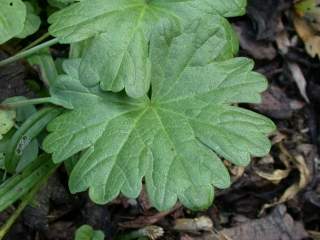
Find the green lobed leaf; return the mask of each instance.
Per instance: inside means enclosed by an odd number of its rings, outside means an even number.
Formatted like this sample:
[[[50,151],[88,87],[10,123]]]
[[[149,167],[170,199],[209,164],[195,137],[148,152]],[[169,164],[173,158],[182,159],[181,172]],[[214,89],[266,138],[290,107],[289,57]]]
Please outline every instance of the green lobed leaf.
[[[97,203],[103,204],[117,197],[120,192],[131,199],[139,195],[144,177],[151,203],[159,210],[170,209],[178,199],[188,208],[201,209],[208,207],[212,202],[214,195],[213,187],[226,188],[231,184],[228,172],[220,158],[224,158],[238,165],[248,165],[251,156],[262,156],[268,153],[271,145],[266,135],[274,130],[275,126],[270,120],[259,114],[231,105],[235,103],[256,103],[260,101],[260,93],[266,89],[267,83],[263,76],[252,71],[253,62],[245,58],[233,58],[230,49],[234,49],[234,41],[227,41],[220,37],[221,32],[217,31],[210,32],[212,22],[206,18],[194,22],[194,26],[172,40],[164,29],[153,34],[150,49],[152,94],[150,98],[146,97],[134,99],[121,95],[101,91],[98,85],[90,88],[83,85],[79,78],[80,60],[68,60],[64,66],[66,74],[58,78],[56,86],[50,91],[55,98],[59,98],[73,106],[73,110],[68,111],[51,122],[48,127],[50,133],[44,142],[44,150],[53,154],[53,162],[60,162],[83,150],[83,154],[71,173],[69,184],[70,190],[74,193],[83,191],[88,188],[91,199]]]
[[[90,226],[88,225],[84,225],[77,229],[75,236],[75,240],[103,240],[104,238],[105,237],[103,232],[99,230],[92,230],[94,229]]]
[[[40,17],[35,14],[35,10],[31,3],[27,2],[24,2],[25,6],[26,4],[27,13],[23,29],[16,37],[20,38],[24,38],[34,33],[39,29],[41,22],[41,21]]]
[[[68,7],[52,15],[49,20],[52,25],[49,30],[51,34],[59,38],[61,42],[68,43],[83,40],[94,36],[94,38],[85,53],[80,69],[80,80],[87,86],[92,86],[100,82],[103,90],[118,92],[125,88],[128,95],[137,98],[143,96],[148,90],[150,86],[150,61],[148,57],[148,45],[151,33],[156,27],[156,25],[161,25],[167,32],[174,28],[177,31],[182,28],[196,17],[207,15],[212,16],[212,22],[216,24],[221,34],[224,32],[230,32],[230,25],[217,17],[218,15],[227,16],[237,16],[243,14],[246,2],[245,0],[228,0],[224,1],[216,0],[142,0],[84,0]]]
[[[17,35],[23,30],[27,12],[25,4],[20,0],[0,0],[0,44],[1,44],[9,40]]]

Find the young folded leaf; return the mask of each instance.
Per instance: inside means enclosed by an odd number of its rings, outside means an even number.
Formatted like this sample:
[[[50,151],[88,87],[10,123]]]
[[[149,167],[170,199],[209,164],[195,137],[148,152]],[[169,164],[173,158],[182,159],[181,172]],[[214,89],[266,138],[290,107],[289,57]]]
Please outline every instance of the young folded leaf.
[[[59,78],[56,87],[51,91],[55,98],[59,98],[73,106],[73,110],[68,111],[57,118],[48,126],[50,133],[44,143],[44,148],[47,152],[52,153],[54,162],[60,162],[79,152],[85,151],[71,173],[69,185],[72,192],[80,192],[89,188],[89,194],[93,201],[103,204],[115,198],[120,192],[131,199],[139,195],[144,176],[150,200],[157,209],[164,210],[171,208],[178,199],[186,206],[193,209],[202,209],[211,205],[214,195],[213,186],[224,188],[229,187],[230,179],[227,170],[219,157],[227,159],[238,165],[248,165],[251,156],[263,156],[270,150],[270,143],[266,135],[274,130],[274,124],[268,119],[256,113],[231,105],[235,103],[256,103],[260,101],[260,93],[266,89],[267,83],[263,76],[252,71],[253,62],[244,58],[231,58],[230,49],[235,49],[235,42],[222,39],[219,31],[210,32],[211,19],[197,20],[185,33],[171,39],[167,37],[165,29],[154,34],[150,46],[151,73],[150,74],[152,90],[151,97],[133,99],[121,95],[100,91],[98,85],[91,88],[84,86],[79,79],[80,60],[65,62],[66,75]]]
[[[159,24],[168,32],[171,28],[178,30],[184,27],[185,23],[191,21],[196,17],[208,15],[212,17],[212,21],[219,25],[219,31],[229,31],[230,25],[226,22],[223,23],[214,16],[237,16],[244,13],[246,0],[228,0],[224,1],[218,0],[125,0],[84,0],[68,7],[52,15],[49,20],[52,25],[49,30],[51,34],[59,38],[61,42],[68,43],[83,40],[95,36],[86,52],[80,67],[80,79],[83,84],[87,86],[93,86],[100,82],[103,90],[118,92],[125,88],[128,95],[135,98],[142,97],[148,90],[150,86],[150,61],[148,57],[148,46],[150,39],[150,35],[155,26]]]

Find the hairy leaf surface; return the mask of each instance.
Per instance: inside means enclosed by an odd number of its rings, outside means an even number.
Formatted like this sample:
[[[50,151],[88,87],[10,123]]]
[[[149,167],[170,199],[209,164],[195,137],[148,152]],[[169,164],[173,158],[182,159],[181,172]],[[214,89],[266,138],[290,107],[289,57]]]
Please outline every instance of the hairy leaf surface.
[[[111,91],[118,92],[125,88],[128,95],[137,98],[143,96],[148,90],[150,86],[150,61],[148,57],[148,44],[150,39],[150,35],[155,26],[160,25],[167,31],[174,29],[178,30],[184,27],[186,22],[191,22],[196,17],[207,15],[212,17],[212,22],[216,24],[215,30],[222,33],[231,31],[228,23],[216,16],[236,16],[244,13],[245,0],[228,0],[224,1],[216,0],[139,0],[83,0],[51,16],[49,20],[52,24],[50,28],[51,34],[60,38],[61,42],[69,43],[86,39],[95,36],[86,52],[80,68],[81,75],[80,80],[87,86],[92,86],[100,82],[102,89]]]
[[[229,174],[220,158],[227,159],[238,165],[248,165],[251,156],[262,156],[269,152],[270,144],[266,135],[274,130],[274,123],[259,114],[231,105],[235,103],[256,103],[260,101],[260,93],[266,89],[267,83],[263,76],[252,71],[253,63],[246,58],[233,58],[230,49],[235,49],[235,42],[222,40],[218,31],[208,32],[210,21],[202,20],[193,27],[171,40],[165,30],[154,33],[150,46],[150,56],[151,68],[150,75],[152,90],[151,97],[135,99],[99,90],[99,86],[87,87],[80,81],[79,69],[81,64],[79,60],[67,61],[64,66],[66,74],[58,79],[56,87],[52,89],[52,95],[70,104],[74,108],[60,116],[49,125],[48,130],[51,132],[44,142],[44,148],[47,152],[52,153],[54,162],[60,162],[83,150],[83,154],[71,173],[69,185],[72,192],[80,192],[89,188],[89,193],[94,202],[103,204],[114,199],[120,192],[131,199],[139,195],[144,177],[149,196],[153,205],[160,210],[166,210],[173,206],[178,199],[186,206],[193,209],[201,209],[210,206],[214,196],[213,186],[224,188],[230,186]]]

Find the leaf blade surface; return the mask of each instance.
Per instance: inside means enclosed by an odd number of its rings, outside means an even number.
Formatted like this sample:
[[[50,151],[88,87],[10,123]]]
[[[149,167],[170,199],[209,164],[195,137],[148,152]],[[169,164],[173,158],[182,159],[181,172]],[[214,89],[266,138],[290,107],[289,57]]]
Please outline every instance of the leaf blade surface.
[[[268,153],[271,145],[266,135],[274,130],[274,123],[259,114],[231,105],[235,103],[257,103],[260,99],[260,94],[267,86],[265,78],[252,71],[253,65],[251,61],[244,58],[232,58],[235,42],[219,38],[220,31],[209,32],[206,17],[200,24],[196,23],[194,27],[171,39],[163,32],[155,33],[155,40],[150,45],[150,49],[152,96],[136,99],[124,97],[123,95],[103,92],[96,86],[84,86],[79,78],[80,61],[76,60],[66,68],[68,75],[62,76],[54,93],[75,108],[60,116],[49,125],[50,134],[45,141],[44,146],[45,150],[52,154],[54,162],[61,162],[81,150],[83,154],[71,173],[69,185],[72,192],[80,192],[89,189],[90,197],[96,202],[102,204],[113,200],[120,192],[130,198],[138,197],[144,177],[151,203],[159,210],[167,210],[179,200],[189,208],[202,209],[210,205],[214,196],[213,186],[226,189],[230,183],[230,178],[227,170],[223,164],[221,158],[229,160],[238,165],[247,165],[251,156],[262,156]],[[204,49],[216,49],[209,55],[203,54]],[[189,46],[185,52],[181,52],[181,45]]]

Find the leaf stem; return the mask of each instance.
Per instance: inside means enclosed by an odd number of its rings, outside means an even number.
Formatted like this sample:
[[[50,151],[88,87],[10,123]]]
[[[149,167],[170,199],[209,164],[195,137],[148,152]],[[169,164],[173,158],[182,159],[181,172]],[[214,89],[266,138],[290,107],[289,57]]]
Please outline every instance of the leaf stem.
[[[22,52],[32,48],[37,45],[43,41],[47,38],[51,36],[50,35],[48,32],[44,34],[31,43],[20,51],[18,52]]]
[[[50,103],[51,101],[51,97],[47,97],[43,98],[29,99],[17,101],[11,102],[0,104],[0,108],[1,107],[5,109],[9,109],[21,107],[31,105],[35,105],[39,104]]]
[[[0,61],[0,67],[1,67],[16,61],[29,56],[35,53],[44,48],[49,47],[57,43],[58,43],[58,39],[56,38],[53,39],[38,45],[25,51],[18,53],[15,55],[4,60]]]
[[[50,175],[56,170],[58,166],[54,168],[53,168],[30,192],[22,198],[22,200],[18,207],[15,211],[6,222],[0,229],[0,240],[2,240],[8,232],[17,219],[25,208],[33,199],[36,194],[40,189],[46,182]]]
[[[24,209],[32,199],[35,194],[40,187],[38,184],[29,194],[25,196],[25,197],[18,207],[15,211],[1,228],[0,231],[0,240],[2,240],[8,232],[17,219],[20,215]]]

